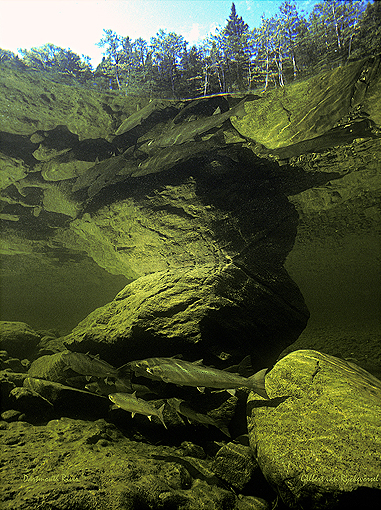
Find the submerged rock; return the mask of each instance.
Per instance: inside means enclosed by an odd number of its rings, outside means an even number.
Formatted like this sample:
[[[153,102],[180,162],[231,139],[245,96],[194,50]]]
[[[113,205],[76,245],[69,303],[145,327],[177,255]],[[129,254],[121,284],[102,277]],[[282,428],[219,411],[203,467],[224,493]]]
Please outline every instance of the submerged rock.
[[[12,408],[26,414],[28,419],[35,420],[38,422],[43,421],[52,414],[53,408],[52,403],[47,400],[34,390],[26,388],[17,387],[12,389],[9,395],[10,400],[12,404]]]
[[[251,446],[264,476],[277,491],[285,503],[291,508],[306,508],[315,509],[344,508],[375,507],[375,501],[381,502],[380,454],[381,446],[381,382],[361,368],[338,358],[310,350],[300,350],[289,354],[278,362],[266,377],[266,387],[271,399],[267,402],[251,394],[248,403],[248,423]]]
[[[381,103],[380,84],[380,56],[372,56],[367,59],[358,61],[289,86],[268,91],[260,101],[251,102],[246,105],[247,116],[243,118],[234,118],[232,122],[240,134],[250,138],[262,145],[273,154],[281,158],[286,158],[310,152],[319,152],[325,149],[348,142],[356,138],[380,135],[375,130],[372,134],[373,127],[380,124],[380,107]]]
[[[41,339],[41,336],[28,325],[23,322],[0,321],[0,348],[7,351],[9,355],[13,356],[20,359],[27,358],[33,353],[37,345]]]
[[[256,468],[258,469],[249,446],[248,446],[231,442],[223,446],[217,453],[214,461],[213,468],[215,473],[232,486],[240,490],[242,490],[251,479]]]
[[[58,508],[85,508],[89,510],[105,510],[111,508],[115,510],[150,508],[185,508],[189,510],[204,508],[219,510],[234,510],[239,498],[212,472],[212,461],[186,456],[179,447],[155,446],[134,441],[125,437],[112,425],[102,420],[92,422],[64,418],[50,421],[46,426],[33,426],[24,422],[9,423],[6,429],[0,428],[1,443],[13,447],[1,449],[1,464],[8,466],[1,481],[7,489],[3,494],[2,509],[40,508],[54,506]],[[243,506],[238,508],[267,508],[263,506]],[[17,455],[13,454],[17,447]]]
[[[247,353],[252,355],[254,368],[263,368],[269,365],[291,331],[297,331],[305,319],[302,312],[292,309],[279,299],[276,284],[271,292],[271,281],[267,287],[259,283],[257,279],[233,264],[228,264],[222,268],[206,265],[193,268],[159,272],[138,279],[124,288],[111,303],[94,311],[66,337],[66,343],[71,350],[97,352],[109,360],[118,360],[119,365],[135,359],[157,356],[167,356],[187,352],[189,357],[206,357],[217,363],[225,359],[227,366],[240,361]]]
[[[33,361],[28,371],[28,376],[32,378],[36,378],[54,382],[61,383],[65,382],[68,376],[67,373],[67,366],[64,360],[64,356],[63,352],[59,352],[52,355],[45,355],[40,357]]]

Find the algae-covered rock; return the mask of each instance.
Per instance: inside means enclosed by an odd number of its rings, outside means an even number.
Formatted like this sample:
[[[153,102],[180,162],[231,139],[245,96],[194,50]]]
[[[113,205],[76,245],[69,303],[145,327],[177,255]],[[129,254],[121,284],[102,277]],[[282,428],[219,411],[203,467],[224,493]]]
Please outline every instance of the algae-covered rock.
[[[63,214],[72,218],[76,218],[81,209],[81,205],[73,199],[67,191],[61,186],[53,185],[46,188],[43,193],[43,206],[46,211]]]
[[[54,158],[43,164],[39,167],[42,177],[47,181],[58,181],[65,180],[77,177],[93,166],[94,164],[93,162],[81,161],[67,157],[62,157],[58,158]]]
[[[271,150],[294,146],[294,153],[315,152],[362,136],[361,132],[369,130],[369,136],[372,124],[380,124],[380,84],[381,76],[379,68],[380,57],[377,56],[326,72],[302,82],[283,88],[268,91],[261,100],[246,104],[247,117],[235,118],[231,122],[241,135],[252,139]],[[279,152],[284,157],[290,157],[292,153]]]
[[[213,467],[215,473],[229,484],[241,490],[251,479],[254,471],[257,466],[252,454],[250,447],[245,445],[229,442],[218,451],[214,460]]]
[[[47,131],[52,130],[61,125],[65,125],[73,133],[77,134],[82,139],[104,137],[112,130],[113,116],[105,104],[113,101],[112,94],[104,95],[105,102],[99,102],[99,93],[62,84],[56,83],[43,77],[40,73],[32,71],[18,72],[14,70],[3,68],[0,81],[0,109],[8,113],[0,118],[0,131],[23,135],[32,135],[38,131]],[[9,108],[9,103],[18,104],[18,108]]]
[[[64,360],[63,352],[59,352],[51,355],[45,355],[40,357],[33,361],[28,371],[28,376],[32,378],[36,378],[54,382],[61,383],[65,382],[67,378],[67,375],[65,371],[67,369],[67,365]]]
[[[115,426],[102,420],[87,421],[62,418],[49,421],[46,426],[34,426],[24,422],[9,423],[7,428],[0,428],[1,443],[13,446],[1,449],[1,462],[8,465],[1,482],[7,487],[7,499],[1,502],[4,510],[19,508],[40,508],[53,506],[57,508],[85,508],[89,510],[135,510],[145,508],[185,508],[189,510],[204,508],[219,510],[235,510],[238,500],[233,491],[224,487],[211,469],[212,462],[183,455],[180,448],[148,444],[132,440],[122,435]],[[267,508],[262,501],[262,506],[239,507],[260,510]],[[17,455],[13,454],[17,447]]]
[[[0,154],[0,189],[4,189],[12,184],[21,180],[27,175],[28,168],[21,159],[12,158],[1,153]]]
[[[277,491],[285,503],[292,508],[357,508],[373,501],[381,502],[380,456],[381,444],[381,382],[358,366],[335,357],[311,350],[300,350],[289,354],[278,362],[266,377],[266,389],[270,397],[269,403],[251,394],[248,403],[248,423],[251,446],[264,476]]]
[[[54,406],[46,399],[34,390],[22,387],[17,387],[12,389],[9,395],[9,398],[12,406],[11,409],[15,409],[25,414],[30,420],[42,421],[51,415]]]
[[[0,348],[7,351],[11,355],[20,359],[28,358],[34,351],[41,338],[41,336],[28,325],[22,322],[0,321]]]
[[[252,354],[254,366],[260,368],[269,364],[285,339],[303,324],[303,311],[290,310],[269,287],[264,288],[257,280],[232,263],[220,268],[208,264],[185,269],[157,272],[140,278],[125,287],[112,302],[94,311],[75,328],[65,341],[71,350],[98,352],[107,359],[119,363],[150,356],[165,356],[187,352],[190,357],[204,357],[216,363],[228,359],[229,363],[240,362],[245,355]]]

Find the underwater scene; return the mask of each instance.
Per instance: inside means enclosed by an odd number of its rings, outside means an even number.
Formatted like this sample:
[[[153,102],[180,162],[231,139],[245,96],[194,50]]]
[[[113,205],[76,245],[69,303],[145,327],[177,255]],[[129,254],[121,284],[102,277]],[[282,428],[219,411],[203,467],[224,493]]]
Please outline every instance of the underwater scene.
[[[0,317],[1,447],[0,508],[6,510],[338,510],[381,508],[381,3],[356,0],[311,2],[167,1],[180,17],[202,8],[223,25],[194,44],[164,27],[148,40],[121,35],[105,27],[98,45],[103,55],[99,63],[49,42],[29,49],[0,49],[0,168],[1,200]],[[249,5],[264,8],[275,3],[273,14],[262,14],[256,26],[248,23]],[[162,2],[123,0],[122,4],[147,8]],[[95,7],[100,2],[65,2]]]

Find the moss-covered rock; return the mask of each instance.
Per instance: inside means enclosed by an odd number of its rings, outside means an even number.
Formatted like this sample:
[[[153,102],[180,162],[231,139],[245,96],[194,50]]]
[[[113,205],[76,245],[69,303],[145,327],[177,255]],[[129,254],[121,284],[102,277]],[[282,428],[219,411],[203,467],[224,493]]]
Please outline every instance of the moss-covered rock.
[[[253,140],[271,150],[294,146],[294,153],[317,152],[322,149],[334,146],[351,139],[361,137],[361,131],[370,129],[369,119],[380,126],[381,95],[379,63],[380,56],[353,63],[319,75],[302,82],[283,88],[268,91],[260,101],[251,102],[246,105],[247,116],[243,118],[234,118],[232,124],[244,136]],[[290,151],[279,151],[280,157],[289,157],[294,154]],[[363,123],[358,133],[355,128],[359,121]]]
[[[0,321],[0,345],[1,349],[5,350],[11,355],[20,359],[29,357],[34,352],[37,345],[41,339],[41,336],[28,325],[22,322]]]
[[[63,418],[49,421],[46,426],[33,426],[25,422],[9,423],[7,427],[0,430],[2,444],[13,446],[1,450],[1,462],[8,466],[1,483],[8,490],[2,493],[8,497],[2,503],[3,510],[32,507],[37,510],[51,506],[64,509],[71,508],[93,510],[104,510],[112,508],[116,510],[137,510],[143,508],[183,508],[190,510],[205,508],[219,510],[235,510],[238,499],[232,491],[223,487],[218,477],[212,472],[212,462],[185,455],[179,447],[155,446],[135,441],[123,436],[113,425],[101,420],[93,422]],[[265,508],[263,500],[261,506],[241,508]],[[13,455],[16,447],[19,455]]]
[[[28,373],[28,377],[33,378],[44,379],[44,380],[53,382],[60,383],[66,382],[67,376],[66,371],[68,367],[64,360],[63,352],[59,352],[51,355],[45,355],[41,356],[34,360],[29,368]]]
[[[271,365],[281,343],[287,344],[287,338],[296,334],[302,327],[305,315],[302,310],[298,311],[283,304],[275,290],[271,292],[271,283],[265,286],[233,264],[227,264],[224,268],[211,265],[199,265],[193,268],[158,272],[140,278],[125,287],[111,303],[93,312],[76,327],[66,338],[66,344],[73,350],[98,352],[107,359],[119,363],[150,356],[167,356],[186,352],[190,359],[202,357],[214,364],[223,361],[228,364],[241,361],[245,354],[251,354],[256,369]]]
[[[102,94],[98,92],[57,83],[45,78],[38,71],[16,71],[9,68],[3,68],[0,81],[0,107],[2,111],[6,111],[7,115],[2,116],[0,122],[0,131],[20,135],[32,135],[38,131],[49,131],[54,129],[58,126],[65,125],[70,132],[78,135],[80,139],[91,138],[106,138],[112,131],[118,116],[122,119],[137,109],[131,105],[131,101],[127,99],[112,93]],[[10,103],[15,108],[9,108]]]
[[[321,509],[330,508],[352,508],[381,500],[380,460],[379,453],[381,446],[381,381],[354,364],[316,351],[300,350],[289,354],[278,362],[266,377],[266,389],[270,397],[269,403],[251,394],[248,401],[248,423],[251,446],[264,475],[289,507]]]
[[[232,486],[242,490],[251,479],[256,468],[258,469],[257,465],[253,457],[250,447],[245,445],[229,442],[218,451],[214,460],[213,467],[215,473]]]

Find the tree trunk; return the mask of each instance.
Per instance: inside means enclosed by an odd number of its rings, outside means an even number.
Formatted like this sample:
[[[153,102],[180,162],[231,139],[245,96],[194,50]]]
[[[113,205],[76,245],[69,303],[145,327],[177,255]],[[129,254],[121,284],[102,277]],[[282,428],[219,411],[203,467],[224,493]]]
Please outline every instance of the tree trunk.
[[[205,76],[204,85],[204,90],[203,95],[205,96],[207,95],[208,81],[208,68],[206,67],[204,71]]]
[[[337,39],[338,48],[341,49],[341,43],[339,31],[338,25],[336,17],[336,13],[335,11],[334,4],[332,4],[332,9],[333,17],[335,28]]]

